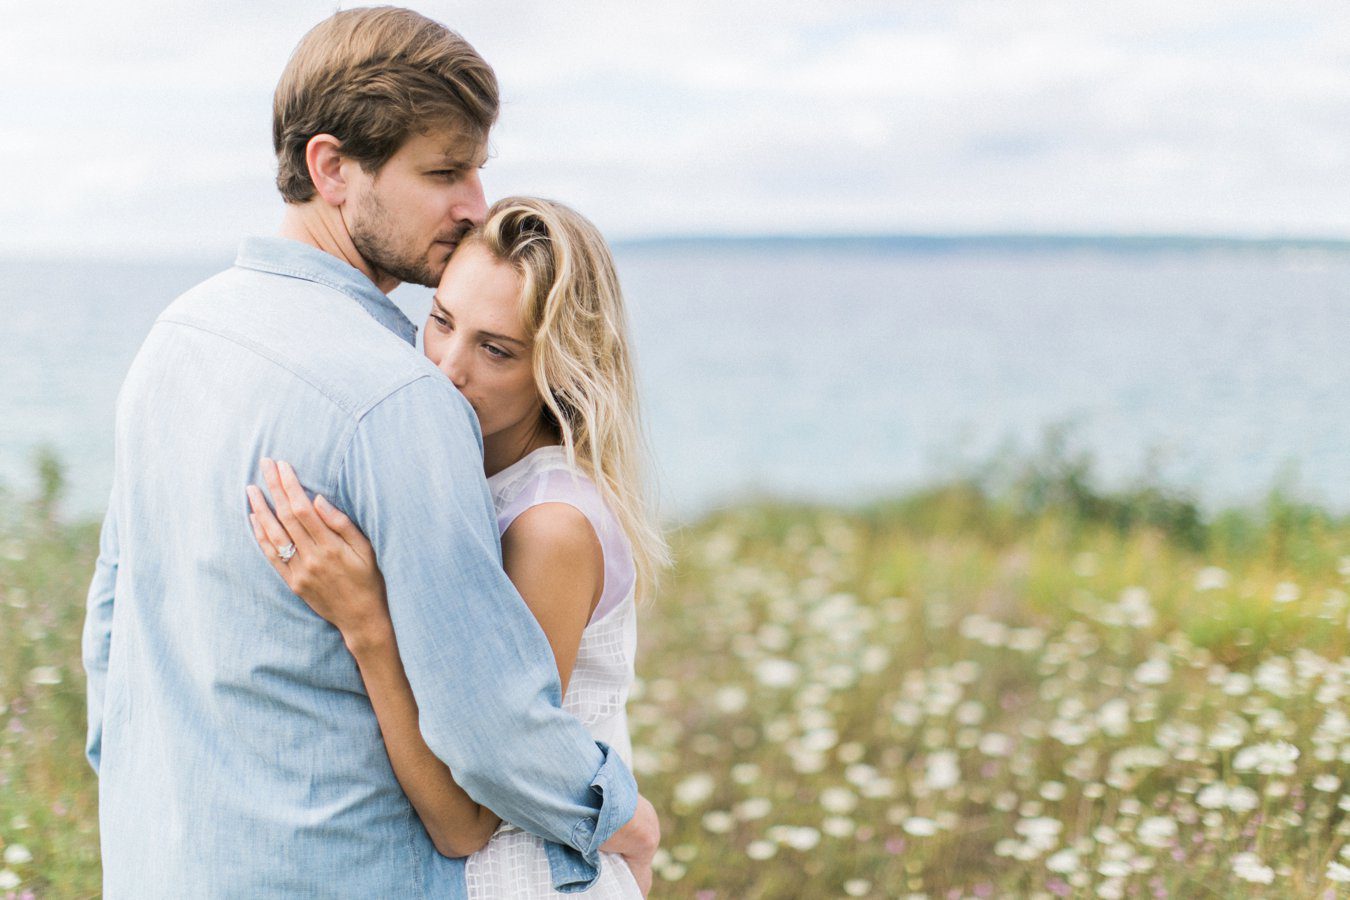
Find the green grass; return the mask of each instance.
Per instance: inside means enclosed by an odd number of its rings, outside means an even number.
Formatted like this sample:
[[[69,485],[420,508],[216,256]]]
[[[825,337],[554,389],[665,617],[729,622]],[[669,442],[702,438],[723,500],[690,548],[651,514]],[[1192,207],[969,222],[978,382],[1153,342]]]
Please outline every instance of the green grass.
[[[1298,897],[1350,896],[1347,885],[1330,880],[1350,829],[1350,635],[1350,521],[1274,492],[1260,508],[1205,515],[1185,496],[1150,484],[1111,493],[1095,487],[1089,463],[1051,446],[1042,458],[859,509],[753,504],[717,513],[676,533],[676,565],[658,601],[641,609],[639,679],[630,707],[638,780],[664,817],[656,896],[671,897]],[[60,472],[53,464],[37,500],[0,497],[0,831],[0,849],[24,848],[2,870],[21,880],[13,896],[84,897],[98,894],[96,784],[82,757],[84,721],[79,645],[84,593],[96,548],[96,527],[59,521]]]
[[[55,491],[34,503],[19,503],[12,496],[0,495],[0,640],[5,644],[0,659],[0,853],[21,846],[33,857],[30,863],[0,865],[0,869],[24,878],[14,897],[29,891],[45,897],[87,897],[99,894],[100,876],[97,829],[97,784],[82,754],[85,725],[84,679],[80,658],[80,633],[83,620],[83,599],[97,549],[98,528],[92,524],[64,525],[51,518]]]

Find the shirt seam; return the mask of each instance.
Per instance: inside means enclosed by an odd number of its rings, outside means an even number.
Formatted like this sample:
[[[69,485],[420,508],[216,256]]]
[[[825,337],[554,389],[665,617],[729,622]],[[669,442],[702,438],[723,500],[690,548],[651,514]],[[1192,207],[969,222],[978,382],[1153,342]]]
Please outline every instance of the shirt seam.
[[[388,313],[398,313],[398,317],[393,319],[395,323],[408,325],[415,337],[416,328],[399,309],[385,298],[390,308],[386,309],[378,300],[365,296],[365,292],[350,283],[333,275],[317,271],[289,267],[273,263],[264,263],[240,258],[235,261],[236,266],[259,272],[284,276],[313,282],[337,291],[356,301],[368,315],[378,320],[370,308],[371,305]]]
[[[408,838],[412,857],[416,862],[413,873],[418,895],[427,900],[427,893],[423,875],[423,868],[424,862],[422,849],[418,841],[418,826],[411,820],[415,817],[410,816],[408,823]]]
[[[582,817],[574,826],[571,837],[573,846],[579,849],[583,855],[587,855],[589,851],[587,850],[596,832],[596,826],[591,825],[589,817]],[[581,833],[585,828],[584,840]]]
[[[609,774],[607,770],[611,762],[610,755],[612,749],[606,748],[604,752],[604,758],[591,783],[591,789],[600,794],[600,803],[594,816],[584,816],[577,821],[572,832],[572,843],[585,854],[599,851],[599,846],[591,847],[600,826],[600,819],[607,804],[615,799],[611,796]],[[584,831],[584,843],[580,835]]]
[[[211,327],[175,314],[162,314],[158,321],[170,326],[189,328],[235,344],[267,360],[286,372],[299,379],[322,396],[347,418],[343,450],[335,469],[331,470],[331,483],[336,488],[339,483],[348,454],[361,420],[373,409],[385,400],[417,381],[430,376],[424,372],[410,372],[405,379],[375,394],[374,398],[362,404],[347,404],[335,396],[307,372],[297,369],[264,346],[244,335]]]
[[[396,386],[366,406],[355,416],[341,452],[333,483],[340,497],[342,494],[341,487],[346,466],[357,434],[364,419],[383,404],[421,380],[431,378],[431,373],[412,373],[412,377]]]
[[[341,412],[357,421],[384,400],[416,381],[428,377],[428,372],[408,372],[403,380],[390,383],[387,387],[375,392],[374,398],[360,403],[348,403],[333,394],[306,370],[297,368],[271,351],[268,347],[239,333],[208,326],[190,317],[166,313],[159,317],[159,322],[193,329],[234,343],[266,359],[299,379],[319,393]]]

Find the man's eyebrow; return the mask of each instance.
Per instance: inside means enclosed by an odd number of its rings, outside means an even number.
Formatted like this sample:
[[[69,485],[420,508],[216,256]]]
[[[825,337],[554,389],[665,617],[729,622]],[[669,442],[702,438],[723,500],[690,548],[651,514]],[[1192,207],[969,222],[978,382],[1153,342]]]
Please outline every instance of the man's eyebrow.
[[[481,152],[475,151],[469,154],[465,154],[454,150],[443,150],[435,158],[435,164],[448,168],[475,168],[486,164],[491,154],[486,151]]]
[[[502,334],[487,331],[479,330],[478,334],[488,338],[494,339],[506,343],[513,344],[523,349],[528,346],[527,342]],[[435,309],[439,311],[442,316],[453,321],[453,316],[442,304],[437,296],[433,294],[432,298]]]

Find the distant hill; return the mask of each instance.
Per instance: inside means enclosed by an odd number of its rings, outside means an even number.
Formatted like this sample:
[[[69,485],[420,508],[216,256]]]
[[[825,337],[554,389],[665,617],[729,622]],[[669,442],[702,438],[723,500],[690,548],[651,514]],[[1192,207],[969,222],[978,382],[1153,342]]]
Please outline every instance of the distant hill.
[[[986,253],[1101,252],[1127,254],[1184,253],[1321,253],[1350,254],[1350,240],[1323,238],[1259,238],[1220,236],[1030,234],[1000,234],[934,235],[916,234],[872,235],[705,235],[653,237],[613,241],[618,250],[755,250],[797,252],[814,249],[830,249],[875,252],[926,254],[979,252]]]

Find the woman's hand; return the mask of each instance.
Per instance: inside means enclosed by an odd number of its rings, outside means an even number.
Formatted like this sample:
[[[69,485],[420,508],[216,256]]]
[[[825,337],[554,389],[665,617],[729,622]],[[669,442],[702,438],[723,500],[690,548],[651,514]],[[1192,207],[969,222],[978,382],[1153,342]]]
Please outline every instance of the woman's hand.
[[[339,629],[358,666],[395,774],[425,826],[437,850],[447,856],[467,856],[486,844],[500,821],[493,812],[477,803],[457,785],[449,769],[428,747],[420,732],[417,704],[398,653],[397,642],[388,613],[385,586],[370,543],[350,519],[317,494],[312,504],[288,463],[263,458],[260,467],[276,507],[275,515],[257,486],[247,487],[255,539],[284,582],[317,613]]]
[[[319,494],[312,503],[289,464],[262,458],[261,470],[276,507],[275,516],[258,486],[247,486],[254,536],[268,561],[294,592],[319,615],[339,629],[349,647],[370,635],[390,629],[384,581],[371,544],[351,520]]]

